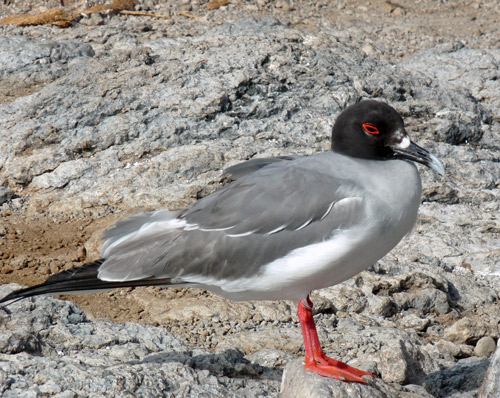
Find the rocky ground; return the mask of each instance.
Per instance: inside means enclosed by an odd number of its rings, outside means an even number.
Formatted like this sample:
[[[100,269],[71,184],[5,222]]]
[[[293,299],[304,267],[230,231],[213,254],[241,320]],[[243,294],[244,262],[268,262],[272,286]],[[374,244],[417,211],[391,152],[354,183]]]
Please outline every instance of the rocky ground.
[[[500,10],[496,1],[461,2],[407,1],[319,2],[258,0],[254,2],[238,1],[213,9],[205,1],[141,1],[134,9],[170,18],[123,15],[114,10],[77,16],[67,29],[51,26],[0,26],[0,283],[34,284],[52,274],[99,257],[100,234],[115,221],[141,210],[182,207],[222,186],[221,169],[250,158],[290,154],[309,154],[328,149],[330,129],[340,110],[361,98],[383,98],[402,113],[412,138],[442,159],[448,173],[445,180],[422,168],[424,195],[416,230],[379,263],[347,283],[314,293],[320,337],[331,356],[380,375],[367,386],[340,383],[304,373],[301,367],[302,341],[294,302],[232,303],[199,290],[128,289],[94,295],[68,297],[80,306],[43,297],[9,306],[10,314],[0,311],[0,390],[5,397],[30,396],[256,396],[312,396],[477,397],[500,333],[499,274],[500,79]],[[5,16],[60,6],[60,2],[15,1],[0,5],[0,15]],[[497,397],[499,376],[492,364],[481,396]],[[93,2],[64,2],[68,14],[88,8]],[[0,297],[15,286],[2,286]],[[498,351],[490,362],[500,361]]]

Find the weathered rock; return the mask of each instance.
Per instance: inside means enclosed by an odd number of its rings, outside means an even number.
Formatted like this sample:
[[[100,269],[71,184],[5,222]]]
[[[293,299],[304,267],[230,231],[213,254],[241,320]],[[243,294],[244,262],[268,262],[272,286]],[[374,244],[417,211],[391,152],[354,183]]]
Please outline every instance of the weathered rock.
[[[249,362],[240,351],[229,349],[215,354],[205,350],[191,351],[177,340],[164,328],[132,324],[120,325],[102,321],[90,322],[75,304],[46,297],[18,301],[0,312],[1,337],[0,354],[0,375],[2,396],[6,398],[45,395],[55,395],[64,392],[70,396],[122,396],[126,395],[155,396],[186,396],[199,397],[276,396],[280,381],[273,369],[266,370],[266,364],[277,363],[277,354],[256,353],[253,357],[265,365]],[[257,380],[264,371],[274,377],[262,384]],[[14,289],[15,285],[0,286],[0,297]]]
[[[445,330],[444,335],[446,339],[456,343],[464,343],[473,344],[475,343],[488,332],[487,326],[483,323],[479,323],[476,319],[472,319],[468,317],[464,317],[456,322]]]
[[[15,193],[3,187],[0,187],[0,205],[1,205],[11,199],[16,197]]]
[[[378,368],[384,381],[388,383],[409,384],[417,384],[421,382],[430,369],[437,369],[438,365],[434,361],[427,351],[424,351],[410,341],[396,340],[392,340],[385,345],[379,353],[380,361],[378,364]]]
[[[466,87],[474,97],[481,101],[496,117],[500,117],[500,101],[498,97],[500,86],[497,75],[494,71],[500,69],[500,53],[498,49],[487,50],[468,48],[459,42],[451,45],[447,44],[442,46],[424,51],[400,64],[406,69],[423,73],[437,80],[444,81],[455,87]]]
[[[283,375],[283,380],[281,394],[281,398],[351,398],[349,397],[372,398],[385,397],[389,396],[405,398],[417,398],[432,397],[424,389],[418,386],[401,387],[383,383],[381,380],[368,377],[365,379],[370,380],[368,384],[346,383],[321,377],[306,371],[302,361],[296,360],[289,363],[285,368]]]
[[[479,395],[479,398],[495,398],[500,396],[500,349],[497,349],[491,358],[491,361],[486,373]]]
[[[479,357],[484,357],[488,358],[496,349],[496,345],[495,341],[492,337],[488,336],[485,336],[478,340],[474,349],[474,354]]]
[[[436,289],[421,289],[417,291],[409,293],[404,292],[402,293],[395,293],[393,296],[396,303],[399,307],[405,310],[412,309],[417,309],[420,313],[425,314],[432,312],[443,314],[447,313],[449,311],[448,298],[446,293]]]
[[[435,346],[442,354],[447,353],[453,357],[455,358],[459,358],[463,356],[464,356],[464,354],[462,350],[461,349],[460,345],[455,344],[447,340],[438,340],[435,344]]]
[[[431,119],[452,120],[463,131],[476,135],[486,116],[479,103],[466,95],[448,87],[441,89],[439,83],[418,78],[401,69],[389,69],[340,42],[322,35],[313,38],[280,24],[277,20],[247,20],[214,28],[195,40],[186,38],[164,38],[147,42],[147,53],[154,62],[146,62],[142,55],[146,47],[132,39],[126,51],[122,50],[124,43],[110,52],[99,52],[78,62],[68,63],[66,58],[56,57],[42,66],[48,74],[59,73],[62,63],[65,72],[52,84],[45,85],[33,96],[20,98],[9,105],[9,113],[0,106],[0,122],[10,128],[4,132],[10,136],[0,153],[0,180],[28,187],[49,200],[51,212],[79,211],[79,201],[69,200],[78,196],[88,206],[108,203],[132,205],[160,205],[186,195],[186,187],[205,185],[215,178],[223,167],[258,153],[262,156],[271,155],[276,144],[289,147],[289,153],[310,153],[328,148],[329,130],[335,117],[346,104],[363,97],[380,95],[388,101],[399,102],[403,91],[405,102],[398,107],[410,124],[416,115],[430,115]],[[18,37],[4,38],[6,49],[23,44],[36,47],[36,40]],[[19,68],[7,70],[12,79],[20,78],[29,64],[19,62]],[[445,141],[450,128],[440,127],[432,132]],[[314,136],[310,134],[309,120],[321,120]],[[448,109],[446,115],[436,116],[433,109]],[[50,194],[60,188],[65,195]],[[422,97],[426,98],[425,104],[416,102]],[[91,53],[86,43],[84,54]],[[12,152],[24,155],[12,157]]]
[[[371,382],[370,396],[430,396],[422,387],[424,381],[435,396],[472,396],[477,393],[484,361],[471,357],[482,336],[499,339],[498,242],[500,128],[498,110],[498,32],[485,22],[480,35],[463,34],[464,47],[424,24],[402,22],[419,6],[434,14],[437,3],[425,0],[383,18],[376,3],[299,2],[275,19],[241,18],[259,12],[276,14],[275,2],[260,1],[255,5],[229,5],[207,13],[203,2],[144,1],[137,6],[173,17],[161,20],[127,16],[95,14],[66,30],[48,26],[32,27],[2,26],[0,101],[0,186],[9,194],[0,203],[0,283],[14,276],[40,278],[85,260],[84,244],[88,260],[98,257],[100,233],[113,222],[138,208],[181,207],[219,188],[221,169],[251,157],[311,153],[327,149],[332,122],[343,107],[362,98],[381,98],[401,111],[411,136],[442,159],[448,173],[445,180],[422,168],[424,195],[416,230],[385,258],[357,278],[314,295],[318,331],[327,354],[383,376]],[[137,395],[206,396],[277,396],[282,367],[302,354],[302,341],[294,307],[288,303],[231,303],[202,292],[138,290],[95,295],[85,303],[98,317],[114,315],[119,320],[137,319],[163,325],[178,338],[158,343],[148,336],[170,336],[165,328],[136,327],[94,322],[74,308],[58,317],[44,299],[27,302],[24,313],[46,311],[28,327],[21,318],[1,329],[0,396],[67,394],[77,391],[92,395],[120,396],[129,391]],[[484,334],[474,332],[451,342],[442,338],[463,317],[484,328]],[[318,391],[337,391],[339,395],[368,394],[361,388],[321,379]],[[295,380],[285,376],[284,390],[309,392],[309,376]],[[483,18],[493,17],[498,8],[495,1],[478,2]],[[43,216],[48,226],[27,236],[22,229],[38,226]],[[67,218],[76,225],[69,235],[59,222]],[[96,391],[87,391],[85,381],[96,375]],[[81,230],[80,242],[71,254],[66,251]],[[203,16],[200,20],[179,16],[179,10]],[[49,242],[42,239],[53,234],[63,237]],[[64,356],[55,355],[51,347],[60,349]],[[356,12],[352,23],[345,12]],[[470,372],[478,383],[465,379]]]
[[[421,318],[415,314],[410,312],[411,313],[403,313],[401,319],[396,322],[402,327],[413,329],[420,332],[426,330],[430,324],[430,320],[427,318]]]
[[[459,364],[452,368],[437,372],[428,375],[424,384],[426,389],[432,396],[445,397],[459,397],[474,396],[481,384],[489,364],[489,360],[475,361],[462,360]]]
[[[95,55],[91,45],[72,41],[56,41],[46,40],[42,41],[20,36],[18,37],[0,37],[0,89],[5,90],[10,86],[12,91],[24,88],[29,92],[35,87],[39,88],[54,81],[67,73],[70,68],[84,68],[89,59]]]

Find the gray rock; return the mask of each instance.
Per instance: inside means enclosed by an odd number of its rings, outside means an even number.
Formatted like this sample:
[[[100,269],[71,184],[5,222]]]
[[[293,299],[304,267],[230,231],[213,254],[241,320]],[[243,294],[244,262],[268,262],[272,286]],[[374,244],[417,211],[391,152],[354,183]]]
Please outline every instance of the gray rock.
[[[11,83],[22,81],[23,84],[32,83],[42,83],[46,84],[53,81],[67,72],[70,67],[82,66],[81,61],[84,63],[90,58],[95,55],[91,45],[84,43],[65,41],[37,40],[27,37],[17,36],[19,37],[0,37],[0,75],[3,81],[2,84]]]
[[[487,359],[480,361],[464,361],[456,365],[455,367],[428,375],[424,384],[427,391],[434,397],[445,397],[462,398],[475,396],[478,389],[480,387],[485,375],[489,362]]]
[[[378,363],[378,368],[384,381],[388,383],[409,384],[419,384],[425,376],[432,369],[438,369],[438,366],[431,357],[428,352],[422,350],[415,344],[411,341],[397,340],[392,340],[385,345],[379,353],[380,360]]]
[[[453,357],[456,358],[466,357],[471,355],[472,353],[467,354],[460,348],[464,346],[465,345],[458,345],[451,342],[447,340],[438,340],[435,344],[435,346],[442,354],[447,353]]]
[[[456,322],[445,330],[444,335],[445,339],[449,340],[456,343],[462,343],[473,344],[475,343],[488,332],[487,326],[483,323],[479,323],[477,319],[473,319],[465,317]]]
[[[404,314],[400,320],[398,320],[398,324],[405,328],[410,328],[420,332],[425,331],[430,324],[430,320],[427,318],[421,318],[414,313],[410,312],[411,313]]]
[[[0,187],[0,205],[16,197],[16,195],[13,191],[6,189],[8,188]]]
[[[495,341],[492,337],[488,336],[485,336],[478,340],[474,349],[474,354],[479,357],[484,357],[488,358],[496,349],[496,345]]]
[[[205,185],[216,177],[220,169],[257,153],[261,156],[273,155],[273,147],[286,146],[289,154],[310,153],[328,148],[329,129],[335,117],[346,104],[367,96],[380,96],[393,103],[400,102],[399,109],[411,124],[413,118],[430,114],[430,108],[450,109],[446,116],[474,135],[485,117],[480,104],[472,98],[448,88],[440,90],[439,83],[420,79],[401,69],[389,68],[370,59],[340,42],[331,46],[332,38],[320,35],[313,39],[272,19],[243,21],[236,24],[223,24],[196,38],[164,38],[147,42],[148,62],[142,55],[146,49],[135,40],[121,41],[119,46],[78,62],[65,64],[64,74],[32,96],[20,98],[9,105],[10,112],[0,112],[1,125],[12,126],[6,132],[10,138],[0,152],[0,181],[9,181],[41,191],[40,195],[49,202],[51,211],[67,211],[68,198],[79,196],[87,205],[102,204],[112,199],[114,203],[142,204],[136,192],[148,192],[147,205],[158,205],[186,195],[186,186]],[[50,75],[65,58],[58,57],[44,66]],[[8,50],[25,38],[9,37],[2,41]],[[310,120],[319,120],[315,135],[310,135]],[[445,141],[449,130],[432,131]],[[31,66],[19,61],[18,75]],[[49,193],[58,187],[66,194],[54,196]],[[142,84],[147,76],[157,76],[147,85]],[[73,211],[78,210],[77,202],[71,201]],[[12,158],[13,151],[25,156]],[[418,98],[427,98],[425,105]]]
[[[226,350],[215,354],[205,350],[191,351],[169,334],[165,328],[132,324],[120,325],[102,321],[90,322],[75,304],[46,297],[25,300],[11,305],[0,312],[1,337],[0,356],[0,375],[2,396],[7,398],[58,394],[63,392],[69,396],[180,396],[204,397],[277,396],[279,378],[265,365],[253,364],[238,350]],[[264,364],[276,364],[276,354],[258,353],[253,355]],[[12,290],[17,285],[2,285],[0,289],[0,297]],[[258,381],[261,374],[266,371],[274,376],[263,381]]]
[[[396,293],[393,296],[396,303],[399,307],[405,310],[411,309],[415,309],[423,314],[427,314],[431,312],[436,312],[440,314],[446,314],[449,310],[448,297],[446,293],[436,289],[420,289],[419,291],[407,293],[408,292]]]
[[[445,82],[455,87],[466,87],[474,97],[484,103],[498,120],[500,105],[498,94],[500,90],[500,83],[496,72],[500,67],[500,50],[496,49],[488,50],[468,48],[459,42],[452,45],[446,44],[436,48],[429,49],[415,55],[401,64],[406,70],[418,71],[440,81]]]
[[[500,349],[497,349],[491,358],[491,361],[486,373],[479,395],[480,398],[497,398],[500,394]]]
[[[403,398],[432,397],[424,389],[418,386],[410,386],[410,388],[400,387],[396,385],[385,384],[381,380],[368,377],[365,378],[370,381],[366,385],[355,383],[344,383],[340,381],[324,378],[306,371],[301,360],[298,360],[288,363],[284,370],[281,394],[281,398],[345,398],[356,397],[365,398],[399,397]]]
[[[448,174],[445,180],[422,168],[424,195],[416,230],[370,270],[341,285],[314,294],[318,331],[326,352],[350,364],[378,373],[383,377],[361,386],[320,379],[301,370],[302,340],[294,306],[287,303],[230,303],[206,294],[167,293],[140,289],[124,294],[128,303],[141,307],[150,319],[169,328],[92,322],[76,307],[46,298],[17,303],[16,313],[0,327],[0,396],[64,395],[123,396],[128,392],[139,395],[202,396],[277,396],[282,369],[286,365],[295,368],[284,378],[283,391],[348,396],[430,396],[424,385],[436,396],[475,396],[483,375],[484,362],[472,357],[474,346],[483,336],[499,339],[498,216],[500,208],[499,178],[498,51],[485,45],[499,42],[494,34],[480,35],[481,48],[442,46],[404,24],[344,28],[329,24],[324,16],[314,29],[300,31],[294,28],[310,17],[282,24],[276,19],[241,19],[230,5],[198,20],[176,17],[185,5],[165,1],[154,10],[174,16],[171,20],[150,22],[143,18],[96,15],[66,30],[49,27],[1,27],[0,55],[1,91],[7,99],[0,104],[0,186],[20,197],[0,203],[0,214],[33,224],[41,214],[51,221],[70,216],[97,224],[86,247],[89,258],[98,255],[100,231],[135,208],[182,207],[220,187],[221,169],[252,157],[314,153],[328,148],[331,125],[342,108],[362,98],[381,98],[401,111],[412,137],[443,160]],[[32,255],[24,253],[13,258],[0,258],[2,271],[22,274],[34,265]],[[412,58],[408,49],[410,39],[417,43],[410,50],[427,47]],[[54,270],[65,265],[48,266],[53,257],[35,259]],[[0,224],[2,240],[13,231]],[[273,2],[263,2],[259,7],[274,7]],[[455,322],[468,323],[462,332]],[[96,380],[92,392],[86,380]],[[476,379],[467,381],[467,371]],[[144,2],[140,7],[158,6]]]

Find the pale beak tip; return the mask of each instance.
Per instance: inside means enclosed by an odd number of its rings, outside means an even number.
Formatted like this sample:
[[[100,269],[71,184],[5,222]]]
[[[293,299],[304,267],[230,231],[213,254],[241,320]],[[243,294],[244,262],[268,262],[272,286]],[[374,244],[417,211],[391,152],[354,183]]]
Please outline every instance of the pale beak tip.
[[[442,175],[444,178],[445,174],[445,170],[444,167],[439,159],[432,154],[430,154],[431,161],[429,165],[431,169]]]

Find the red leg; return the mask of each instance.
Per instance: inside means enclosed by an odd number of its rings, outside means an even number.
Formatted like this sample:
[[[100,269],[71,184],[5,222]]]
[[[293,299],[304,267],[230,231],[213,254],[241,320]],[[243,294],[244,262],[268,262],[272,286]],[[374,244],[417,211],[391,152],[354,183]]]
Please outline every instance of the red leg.
[[[321,347],[317,333],[312,313],[313,304],[308,295],[306,300],[300,300],[298,306],[298,316],[301,324],[306,352],[305,365],[306,370],[311,371],[323,376],[345,381],[357,382],[362,383],[367,383],[360,376],[369,376],[376,377],[375,375],[352,367],[344,363],[328,357],[324,353]]]

